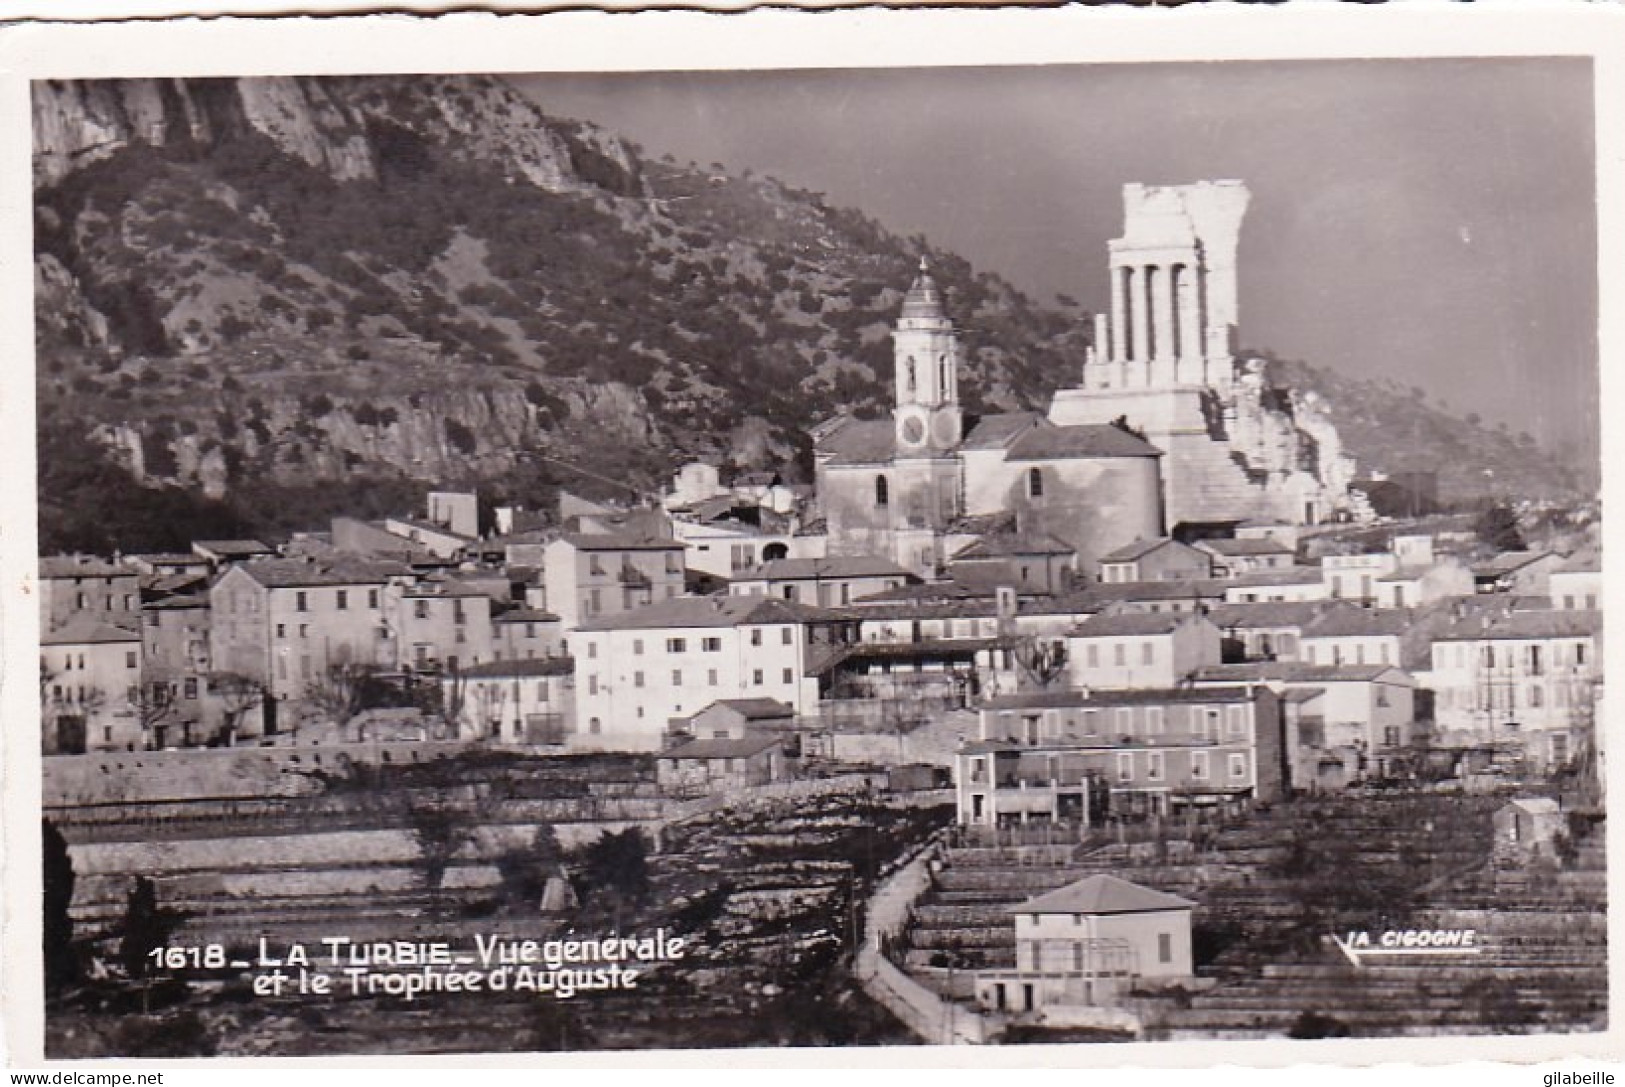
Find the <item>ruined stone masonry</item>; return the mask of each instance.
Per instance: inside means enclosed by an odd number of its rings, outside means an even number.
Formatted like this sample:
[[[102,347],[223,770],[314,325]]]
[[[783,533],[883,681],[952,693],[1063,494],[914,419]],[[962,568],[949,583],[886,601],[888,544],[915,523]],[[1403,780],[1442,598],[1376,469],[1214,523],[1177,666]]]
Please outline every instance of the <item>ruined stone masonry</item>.
[[[1048,417],[1061,426],[1125,421],[1166,454],[1162,463],[1166,525],[1252,519],[1312,524],[1363,512],[1347,490],[1355,472],[1318,397],[1269,386],[1262,362],[1236,356],[1238,309],[1237,257],[1241,225],[1251,196],[1244,183],[1234,179],[1172,186],[1126,185],[1124,235],[1110,242],[1111,298],[1109,313],[1098,315],[1079,387],[1057,391]]]

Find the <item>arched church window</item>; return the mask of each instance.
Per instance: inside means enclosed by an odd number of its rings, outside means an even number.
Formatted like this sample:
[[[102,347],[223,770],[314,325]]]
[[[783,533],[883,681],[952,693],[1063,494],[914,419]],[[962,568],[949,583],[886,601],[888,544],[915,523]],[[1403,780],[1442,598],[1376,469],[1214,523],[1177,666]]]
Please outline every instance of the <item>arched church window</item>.
[[[915,392],[917,387],[916,370],[916,364],[913,358],[909,357],[906,362],[906,369],[907,373],[906,384],[906,391],[910,393]]]
[[[947,355],[939,356],[939,378],[938,389],[940,397],[948,395],[949,388]]]
[[[1035,467],[1028,471],[1028,489],[1029,497],[1036,498],[1042,497],[1044,492],[1044,486],[1042,473],[1040,469]]]
[[[875,477],[875,505],[882,507],[889,505],[889,486],[887,478],[884,475]]]

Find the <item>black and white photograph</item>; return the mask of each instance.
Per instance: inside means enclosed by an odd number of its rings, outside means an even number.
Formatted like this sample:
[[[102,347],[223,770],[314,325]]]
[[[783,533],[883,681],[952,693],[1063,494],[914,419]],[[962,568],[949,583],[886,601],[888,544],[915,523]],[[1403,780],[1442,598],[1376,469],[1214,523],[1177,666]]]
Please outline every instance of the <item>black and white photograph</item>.
[[[29,82],[34,575],[8,606],[38,613],[38,710],[38,921],[44,1059],[316,1057],[787,1048],[1118,1046],[1124,1061],[1178,1042],[1599,1037],[1610,1025],[1605,790],[1598,69],[1586,54],[1125,60],[1079,48],[1068,62],[978,62],[899,33],[882,63],[664,65],[367,70],[34,75]]]

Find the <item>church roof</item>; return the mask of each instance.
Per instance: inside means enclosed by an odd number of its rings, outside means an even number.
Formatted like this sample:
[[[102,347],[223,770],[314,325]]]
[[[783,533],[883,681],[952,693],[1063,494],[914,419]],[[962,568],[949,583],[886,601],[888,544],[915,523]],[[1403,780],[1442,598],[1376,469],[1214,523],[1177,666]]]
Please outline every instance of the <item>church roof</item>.
[[[1009,446],[1006,456],[1007,461],[1144,457],[1159,457],[1162,452],[1143,439],[1112,425],[1078,425],[1062,426],[1049,425],[1037,427],[1023,434]]]
[[[900,316],[905,319],[914,318],[941,318],[945,316],[941,293],[934,280],[929,273],[926,259],[921,257],[920,270],[904,299]]]
[[[971,418],[968,432],[961,444],[961,449],[972,450],[1003,448],[1025,431],[1043,423],[1045,418],[1038,412],[1012,412],[994,414]]]
[[[827,437],[819,447],[819,452],[833,454],[831,463],[837,465],[878,465],[890,463],[895,455],[895,441],[894,426],[892,420],[854,420]]]

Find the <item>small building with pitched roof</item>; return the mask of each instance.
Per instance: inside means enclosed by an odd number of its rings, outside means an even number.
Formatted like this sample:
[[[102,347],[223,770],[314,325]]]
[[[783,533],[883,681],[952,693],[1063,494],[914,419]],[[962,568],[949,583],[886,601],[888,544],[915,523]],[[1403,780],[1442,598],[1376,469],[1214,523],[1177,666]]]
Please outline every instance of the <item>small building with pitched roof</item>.
[[[1017,1016],[1060,1008],[1111,1005],[1129,991],[1191,981],[1193,974],[1191,919],[1195,902],[1101,872],[1009,907],[1015,930],[1016,956],[1015,969],[979,972],[976,981],[976,1000],[981,1007]]]

